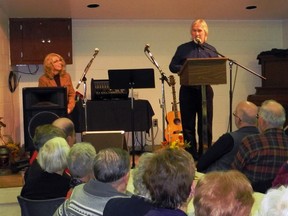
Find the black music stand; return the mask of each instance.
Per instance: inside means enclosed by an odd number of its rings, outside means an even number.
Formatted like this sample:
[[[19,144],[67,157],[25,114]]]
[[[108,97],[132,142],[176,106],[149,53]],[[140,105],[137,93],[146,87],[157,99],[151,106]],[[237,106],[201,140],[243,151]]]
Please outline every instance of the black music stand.
[[[142,69],[118,69],[108,70],[109,84],[110,88],[113,89],[131,89],[131,115],[132,149],[132,168],[136,167],[135,166],[135,139],[134,135],[135,131],[134,122],[134,118],[133,89],[138,88],[155,88],[154,69],[150,68],[146,68]]]

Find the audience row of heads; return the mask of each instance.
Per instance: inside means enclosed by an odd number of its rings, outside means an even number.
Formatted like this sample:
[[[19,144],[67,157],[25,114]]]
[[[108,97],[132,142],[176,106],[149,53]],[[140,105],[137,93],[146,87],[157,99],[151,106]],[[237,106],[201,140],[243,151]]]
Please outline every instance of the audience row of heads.
[[[49,140],[52,138],[57,137],[61,137],[66,139],[67,143],[71,146],[76,142],[76,134],[74,124],[69,118],[62,117],[55,120],[50,124],[39,125],[35,130],[34,134],[33,139],[34,146],[37,151]]]
[[[157,207],[171,209],[180,209],[187,212],[188,203],[193,199],[194,213],[195,216],[222,216],[226,215],[241,216],[249,216],[254,202],[252,186],[246,176],[240,172],[235,170],[211,172],[201,177],[198,182],[195,178],[196,171],[194,161],[191,154],[182,149],[171,149],[167,148],[153,153],[146,153],[140,156],[138,165],[133,172],[134,193],[151,199]]]
[[[145,153],[140,156],[137,166],[132,170],[133,174],[134,193],[145,197],[153,202],[155,206],[162,208],[175,209],[181,209],[187,212],[187,207],[192,198],[195,211],[195,216],[220,216],[224,215],[243,216],[250,214],[254,202],[252,186],[245,175],[236,170],[211,172],[200,178],[195,187],[195,165],[191,154],[182,149],[174,149],[166,148],[153,153]],[[72,176],[79,178],[94,178],[98,181],[111,184],[121,192],[125,192],[128,182],[130,170],[130,154],[125,150],[117,148],[109,148],[101,150],[96,154],[95,148],[89,143],[77,143],[70,147],[65,139],[61,137],[56,137],[47,141],[39,151],[38,160],[41,167],[48,172],[53,172],[56,170],[63,170],[68,167]],[[286,210],[287,204],[283,203],[287,201],[288,188],[268,190],[267,196],[263,200],[263,205],[259,211],[259,215],[269,215],[272,210],[278,213],[273,215],[286,215],[279,212]],[[278,201],[273,202],[276,197]]]
[[[71,177],[82,180],[82,182],[86,182],[90,179],[95,177],[98,181],[109,183],[116,181],[130,172],[130,156],[128,152],[118,148],[112,149],[107,149],[100,151],[96,154],[95,147],[90,143],[83,142],[75,143],[71,148],[68,144],[65,138],[59,136],[48,140],[39,150],[37,160],[41,168],[45,171],[51,173],[57,173],[61,175],[63,174],[64,170],[68,168]]]
[[[195,165],[192,156],[186,151],[182,149],[174,149],[166,148],[153,153],[144,153],[140,158],[136,167],[133,171],[133,175],[134,193],[145,197],[153,202],[155,206],[162,208],[173,209],[180,209],[187,211],[188,202],[194,197],[195,215],[199,216],[204,215],[224,215],[223,212],[231,212],[226,215],[249,215],[254,201],[252,194],[253,190],[249,182],[244,175],[236,171],[220,172],[215,173],[211,172],[200,179],[195,189],[193,183],[195,176]],[[59,136],[48,140],[39,150],[37,159],[42,169],[48,172],[61,174],[68,167],[71,175],[75,178],[86,178],[85,182],[92,178],[104,183],[109,183],[119,191],[125,192],[128,182],[130,170],[130,156],[127,151],[119,148],[109,148],[100,150],[97,154],[95,148],[89,143],[76,143],[70,148],[65,138]]]
[[[51,173],[55,173],[62,174],[65,169],[69,166],[69,170],[71,174],[77,178],[82,178],[87,175],[90,176],[93,159],[95,158],[96,154],[95,148],[91,144],[87,143],[76,143],[76,134],[74,124],[69,118],[62,117],[57,119],[50,124],[39,125],[35,130],[33,141],[35,149],[38,153],[37,156],[37,160],[41,168],[45,171]]]
[[[75,144],[71,147],[68,144],[65,138],[61,137],[55,137],[48,140],[40,149],[37,158],[38,163],[43,170],[49,173],[57,173],[62,175],[65,169],[69,168],[69,172],[73,177],[78,178],[84,178],[93,176],[93,172],[92,170],[94,158],[96,157],[96,151],[94,147],[89,143],[80,142]]]
[[[262,104],[259,109],[254,103],[247,101],[243,101],[238,103],[233,114],[235,118],[235,125],[239,128],[245,126],[254,125],[258,126],[258,127],[261,133],[262,132],[270,128],[283,128],[286,119],[286,115],[284,107],[281,104],[274,100],[267,100],[262,103]]]
[[[236,170],[222,171],[214,171],[201,176],[195,186],[195,167],[193,159],[190,154],[182,149],[171,149],[167,148],[155,153],[156,154],[149,153],[140,157],[139,163],[133,173],[134,193],[144,196],[149,197],[157,207],[172,209],[181,209],[187,212],[187,205],[192,200],[194,208],[194,215],[197,216],[250,216],[254,202],[253,189],[247,177],[242,173]],[[256,215],[261,216],[288,216],[288,186],[282,186],[268,190],[260,204],[259,209],[255,211]]]
[[[135,169],[132,170],[133,174],[134,193],[145,197],[153,202],[155,206],[162,208],[173,209],[181,209],[187,212],[188,203],[193,199],[193,204],[195,211],[195,216],[217,216],[228,215],[241,216],[250,215],[251,210],[254,202],[252,186],[246,176],[238,171],[234,170],[219,172],[212,172],[208,173],[199,179],[196,186],[194,185],[195,179],[196,168],[191,154],[181,148],[177,149],[164,148],[154,153],[145,153],[141,156]],[[81,179],[85,182],[92,178],[104,183],[109,183],[120,192],[125,192],[128,183],[130,172],[130,156],[127,151],[119,148],[111,148],[103,149],[96,153],[95,147],[88,143],[78,143],[71,145],[68,144],[67,135],[69,130],[64,133],[56,129],[60,127],[51,124],[56,127],[45,126],[36,129],[34,141],[39,150],[38,158],[37,159],[42,169],[48,172],[63,173],[64,169],[68,168],[72,177]],[[285,111],[282,105],[273,100],[269,100],[264,102],[260,108],[250,102],[245,101],[239,103],[234,112],[235,120],[238,119],[239,123],[254,123],[258,120],[258,128],[263,131],[269,128],[276,127],[282,128],[285,121]],[[42,130],[48,130],[55,131],[55,137],[49,137],[47,132],[47,137],[39,136],[37,139],[38,133]],[[273,215],[264,212],[269,212],[267,208],[262,208],[258,215]],[[269,193],[266,194],[274,198],[274,194],[279,194],[279,190]],[[264,202],[269,202],[271,198],[267,197],[268,201],[263,200],[264,206],[269,206]],[[286,196],[287,192],[283,188],[280,192]],[[281,209],[280,205],[277,210]],[[75,138],[74,126],[73,128]]]

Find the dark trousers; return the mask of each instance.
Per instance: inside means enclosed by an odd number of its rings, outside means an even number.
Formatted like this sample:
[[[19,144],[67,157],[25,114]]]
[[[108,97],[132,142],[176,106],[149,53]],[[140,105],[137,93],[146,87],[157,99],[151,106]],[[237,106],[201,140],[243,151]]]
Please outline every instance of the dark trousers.
[[[199,160],[198,159],[203,153],[203,139],[202,132],[203,134],[202,127],[202,101],[201,86],[180,86],[180,110],[181,114],[182,124],[184,139],[188,142],[190,142],[190,148],[185,149],[190,152],[195,160]],[[213,97],[214,95],[212,87],[210,85],[206,87],[207,114],[207,141],[208,146],[211,146],[212,140],[212,130],[213,108]],[[197,149],[196,134],[196,116],[197,118],[197,123],[198,145]]]

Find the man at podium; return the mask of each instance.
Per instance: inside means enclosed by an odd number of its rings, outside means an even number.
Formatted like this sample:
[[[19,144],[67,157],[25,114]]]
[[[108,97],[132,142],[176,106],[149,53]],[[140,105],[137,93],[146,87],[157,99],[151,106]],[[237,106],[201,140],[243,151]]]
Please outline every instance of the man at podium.
[[[190,152],[196,161],[203,153],[203,149],[202,130],[203,126],[202,119],[202,94],[200,85],[181,85],[180,90],[180,94],[179,98],[183,132],[184,138],[187,142],[190,142],[190,148],[185,149]],[[177,49],[170,63],[169,68],[172,73],[176,73],[180,72],[183,65],[187,58],[213,58],[218,57],[216,49],[212,46],[206,43],[208,35],[208,26],[204,19],[197,19],[192,23],[191,28],[191,32],[192,40],[177,47]],[[213,108],[213,97],[214,95],[212,87],[210,85],[206,85],[207,114],[207,141],[208,146],[211,146],[212,140],[212,130]],[[198,147],[197,149],[196,134],[196,115],[198,124],[197,126],[198,142]]]

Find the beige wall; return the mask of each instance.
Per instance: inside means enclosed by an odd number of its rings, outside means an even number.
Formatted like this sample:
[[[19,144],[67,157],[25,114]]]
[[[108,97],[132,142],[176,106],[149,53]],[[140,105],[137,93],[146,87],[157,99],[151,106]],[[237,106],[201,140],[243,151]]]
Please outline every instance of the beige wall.
[[[284,20],[286,21],[283,21],[283,28],[282,26],[283,30],[283,47],[284,49],[288,49],[288,20]]]
[[[90,82],[91,78],[98,79],[104,79],[108,78],[107,69],[128,68],[144,68],[151,67],[155,69],[155,89],[136,89],[140,98],[149,100],[154,110],[155,114],[154,118],[158,118],[159,126],[156,139],[156,143],[160,143],[162,139],[162,114],[159,102],[161,98],[161,90],[160,73],[145,56],[143,51],[145,44],[150,43],[150,50],[164,73],[168,76],[171,74],[168,68],[170,61],[178,45],[190,40],[189,30],[191,21],[174,21],[168,20],[164,21],[114,20],[73,20],[73,64],[66,67],[71,74],[75,87],[79,80],[86,66],[92,57],[95,48],[99,48],[100,52],[95,59],[87,74],[88,98],[90,98]],[[261,74],[260,67],[256,58],[260,52],[270,50],[273,48],[283,48],[283,41],[288,41],[283,39],[284,31],[284,25],[282,21],[212,21],[208,20],[209,32],[208,42],[214,45],[220,53],[236,61],[240,64],[256,72]],[[213,140],[215,140],[221,135],[227,131],[229,114],[229,84],[214,86],[214,122],[213,126],[214,134]],[[255,87],[261,86],[261,79],[257,77],[233,64],[233,79],[237,75],[234,93],[233,108],[238,101],[246,99],[249,94],[255,94]],[[38,77],[42,74],[42,66],[36,75],[22,75],[21,79],[20,88],[30,86],[37,86]],[[172,93],[170,88],[165,85],[167,111],[171,110]],[[14,69],[28,72],[27,66],[14,67]],[[176,90],[178,99],[179,87],[179,81],[176,76]],[[23,136],[22,119],[21,122],[21,140],[23,143]],[[22,102],[20,98],[20,116],[22,116]],[[229,81],[229,69],[227,66],[227,81]],[[83,93],[83,84],[78,90]],[[32,71],[35,66],[31,66]],[[21,90],[19,94],[21,97]]]
[[[16,92],[12,93],[9,91],[8,82],[8,78],[10,70],[9,61],[9,47],[8,24],[8,19],[5,15],[0,8],[0,72],[1,76],[0,81],[0,117],[3,117],[2,121],[7,125],[5,128],[2,128],[2,134],[10,135],[19,143],[20,132],[19,108],[19,89],[16,90]]]

